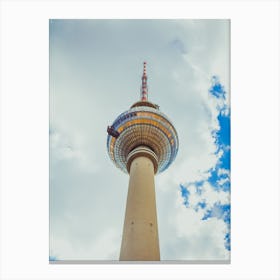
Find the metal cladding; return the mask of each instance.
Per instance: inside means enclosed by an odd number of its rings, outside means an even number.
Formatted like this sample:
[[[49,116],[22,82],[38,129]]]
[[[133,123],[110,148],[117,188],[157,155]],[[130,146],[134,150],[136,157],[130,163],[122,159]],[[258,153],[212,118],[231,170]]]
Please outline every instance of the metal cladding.
[[[117,167],[126,173],[128,173],[129,168],[128,164],[128,155],[136,148],[140,146],[145,146],[154,152],[158,161],[157,168],[155,168],[156,173],[160,173],[167,169],[174,160],[177,154],[179,145],[178,136],[176,131],[170,120],[159,110],[159,106],[148,101],[147,100],[147,85],[146,64],[144,61],[144,67],[142,79],[141,96],[140,100],[132,105],[130,109],[119,115],[112,125],[107,128],[108,135],[107,138],[107,150],[110,157]]]
[[[120,134],[117,138],[109,134],[107,138],[107,149],[110,157],[117,167],[127,173],[127,158],[129,153],[138,146],[147,146],[155,153],[158,158],[158,168],[157,173],[163,172],[174,160],[177,154],[179,143],[177,133],[173,125],[165,115],[157,109],[146,106],[141,106],[137,107],[134,107],[118,116],[111,127]]]

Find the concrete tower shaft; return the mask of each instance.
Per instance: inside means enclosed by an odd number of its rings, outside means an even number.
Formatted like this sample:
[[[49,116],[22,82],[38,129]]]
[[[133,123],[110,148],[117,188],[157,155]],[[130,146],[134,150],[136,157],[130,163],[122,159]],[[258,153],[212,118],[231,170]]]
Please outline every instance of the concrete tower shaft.
[[[130,175],[126,209],[121,248],[120,257],[120,261],[128,261],[132,260],[137,261],[159,261],[160,259],[159,241],[158,232],[156,206],[155,190],[154,177],[154,171],[156,168],[157,160],[155,154],[147,148],[142,146],[137,148],[129,154],[130,170]]]

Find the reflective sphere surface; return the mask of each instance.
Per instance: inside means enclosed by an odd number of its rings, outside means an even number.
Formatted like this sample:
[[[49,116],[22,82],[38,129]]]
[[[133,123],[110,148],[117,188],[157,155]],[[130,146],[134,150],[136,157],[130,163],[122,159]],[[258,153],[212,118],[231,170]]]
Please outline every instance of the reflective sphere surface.
[[[179,143],[177,133],[174,127],[168,118],[160,111],[159,111],[157,106],[149,102],[139,102],[139,104],[135,104],[130,109],[119,115],[112,125],[111,128],[115,134],[108,134],[107,141],[107,150],[110,157],[117,167],[127,173],[127,159],[128,155],[132,150],[141,145],[149,147],[158,157],[158,173],[162,172],[167,169],[174,160],[177,154]]]

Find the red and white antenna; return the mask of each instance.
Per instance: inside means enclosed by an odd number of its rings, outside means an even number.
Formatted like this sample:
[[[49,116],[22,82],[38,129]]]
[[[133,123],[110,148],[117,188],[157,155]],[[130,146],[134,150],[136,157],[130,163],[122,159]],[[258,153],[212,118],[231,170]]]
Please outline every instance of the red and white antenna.
[[[141,95],[141,101],[147,101],[148,99],[148,90],[147,83],[146,66],[146,62],[143,63],[144,65],[142,78]]]

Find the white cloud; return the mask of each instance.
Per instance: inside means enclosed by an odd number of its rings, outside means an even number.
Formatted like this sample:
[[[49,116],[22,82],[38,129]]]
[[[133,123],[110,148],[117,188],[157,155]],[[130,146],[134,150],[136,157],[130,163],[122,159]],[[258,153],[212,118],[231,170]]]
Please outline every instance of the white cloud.
[[[160,221],[160,240],[163,241],[161,245],[161,254],[163,259],[170,260],[199,260],[203,261],[208,260],[229,260],[229,252],[225,248],[225,242],[224,237],[227,230],[226,224],[221,220],[214,218],[206,220],[201,220],[204,212],[202,211],[195,212],[192,208],[186,208],[183,204],[182,198],[179,192],[177,192],[175,201],[172,205],[172,207],[168,207],[168,211],[166,211],[164,220]]]
[[[211,219],[204,221],[200,219],[199,215],[194,215],[193,210],[188,209],[184,209],[182,205],[182,210],[177,212],[177,216],[175,217],[175,221],[177,228],[179,238],[183,238],[189,241],[184,251],[180,252],[178,258],[188,260],[223,260],[228,259],[229,253],[224,246],[224,236],[227,229],[225,223],[221,220]],[[188,251],[188,246],[190,248]]]
[[[229,176],[230,172],[229,170],[223,168],[219,168],[217,172],[218,176],[225,175]]]
[[[106,228],[103,232],[98,235],[94,235],[86,241],[87,243],[81,241],[71,242],[71,239],[67,238],[67,235],[59,235],[51,236],[50,241],[55,249],[56,250],[51,251],[51,256],[54,251],[59,253],[53,255],[58,259],[63,260],[117,260],[116,256],[118,255],[120,247],[118,244],[120,244],[120,236],[116,229],[110,228]],[[105,251],[104,248],[108,248]]]

